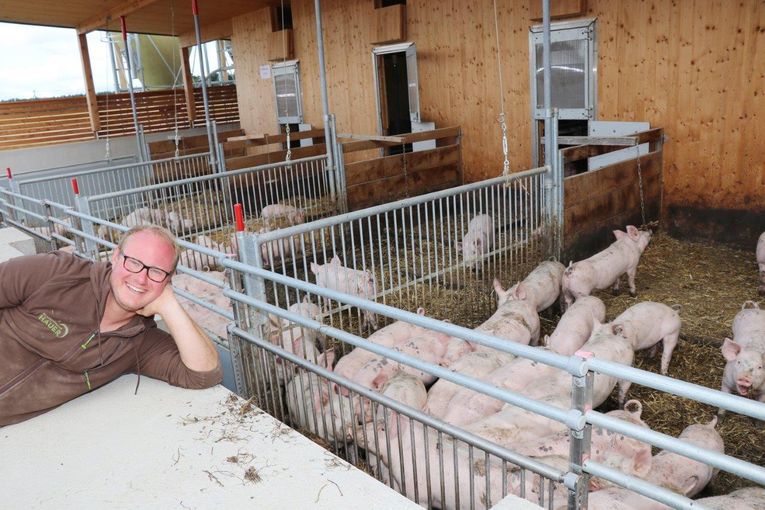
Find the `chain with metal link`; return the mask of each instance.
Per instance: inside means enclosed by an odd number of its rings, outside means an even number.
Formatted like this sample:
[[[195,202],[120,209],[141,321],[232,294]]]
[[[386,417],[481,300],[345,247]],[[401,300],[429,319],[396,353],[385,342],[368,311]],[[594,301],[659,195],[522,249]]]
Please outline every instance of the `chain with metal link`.
[[[291,150],[290,133],[290,125],[286,123],[285,127],[286,139],[286,144],[287,148],[286,152],[285,161],[290,161],[292,156]]]
[[[508,151],[507,128],[504,111],[498,116],[498,120],[502,133],[502,139],[503,161],[503,170],[502,174],[504,178],[509,178],[510,172],[510,165],[508,157]],[[509,184],[508,180],[505,184],[506,188]]]
[[[637,170],[639,181],[639,191],[641,211],[642,223],[642,227],[646,227],[646,220],[644,198],[644,194],[642,174],[641,164],[640,157],[639,145],[636,145],[636,149],[637,157],[636,155],[637,163]]]

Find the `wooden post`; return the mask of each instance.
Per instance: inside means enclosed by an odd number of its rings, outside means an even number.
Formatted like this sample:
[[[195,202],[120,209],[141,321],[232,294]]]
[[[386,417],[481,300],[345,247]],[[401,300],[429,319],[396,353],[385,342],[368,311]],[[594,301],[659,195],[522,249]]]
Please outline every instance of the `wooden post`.
[[[92,132],[95,137],[100,129],[100,123],[97,99],[94,86],[87,42],[86,34],[79,34],[78,36],[80,53],[86,89],[86,98]]]
[[[189,47],[181,47],[181,58],[186,105],[190,127],[194,125],[196,117],[196,109],[194,97],[194,88],[193,81],[190,69],[189,52]]]

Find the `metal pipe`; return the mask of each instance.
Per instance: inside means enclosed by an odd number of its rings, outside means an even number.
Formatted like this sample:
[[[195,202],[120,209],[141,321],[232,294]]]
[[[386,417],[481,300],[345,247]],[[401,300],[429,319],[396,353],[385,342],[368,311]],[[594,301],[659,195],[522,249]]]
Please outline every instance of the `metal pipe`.
[[[130,48],[128,42],[125,16],[120,16],[122,37],[125,48],[127,66],[128,76],[128,87],[134,126],[137,148],[137,155],[139,160],[143,161],[143,152],[140,142],[138,120],[132,80],[132,70],[130,54]]]
[[[348,222],[391,211],[421,204],[443,198],[453,196],[498,184],[502,184],[545,173],[549,170],[545,166],[521,172],[514,173],[507,177],[502,176],[430,193],[383,204],[347,213],[320,219],[310,222],[260,234],[260,238],[264,240],[271,240],[320,229],[321,228]]]
[[[201,40],[201,31],[200,26],[197,0],[192,0],[192,8],[197,48],[199,56],[202,92],[205,115],[205,121],[208,140],[210,159],[210,163],[214,173],[216,167],[215,146],[212,135],[207,86],[206,80],[207,80],[204,51]]]
[[[321,14],[320,0],[314,0],[316,24],[316,34],[320,76],[325,138],[325,145],[327,153],[327,170],[332,172],[334,182],[337,183],[338,178],[334,163],[333,150],[334,138],[329,111],[328,94],[326,72]]]

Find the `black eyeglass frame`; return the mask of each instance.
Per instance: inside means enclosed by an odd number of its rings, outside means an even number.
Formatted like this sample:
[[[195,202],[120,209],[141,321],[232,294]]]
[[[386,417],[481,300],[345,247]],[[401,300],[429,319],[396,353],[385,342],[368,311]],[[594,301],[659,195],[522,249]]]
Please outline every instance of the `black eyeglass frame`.
[[[148,266],[138,259],[127,255],[123,253],[119,253],[123,258],[123,265],[124,269],[134,274],[138,274],[145,270],[147,271],[147,275],[148,279],[156,283],[162,283],[172,274],[159,267],[152,266]],[[129,268],[127,264],[128,260],[140,264],[141,268],[135,271]],[[164,276],[159,280],[152,277],[152,270],[156,271],[160,271]]]

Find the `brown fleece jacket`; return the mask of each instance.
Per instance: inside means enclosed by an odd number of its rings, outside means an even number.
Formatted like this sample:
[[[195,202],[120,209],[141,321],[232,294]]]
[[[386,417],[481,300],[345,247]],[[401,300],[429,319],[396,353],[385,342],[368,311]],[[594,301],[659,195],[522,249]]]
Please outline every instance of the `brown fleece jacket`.
[[[196,372],[185,367],[172,336],[158,328],[154,320],[137,315],[131,322],[115,331],[99,332],[99,325],[110,289],[109,280],[112,264],[85,260],[66,253],[54,252],[50,254],[21,257],[0,264],[0,426],[16,423],[37,415],[107,383],[126,373],[136,372],[187,388],[208,388],[223,380],[220,365],[210,372]]]

